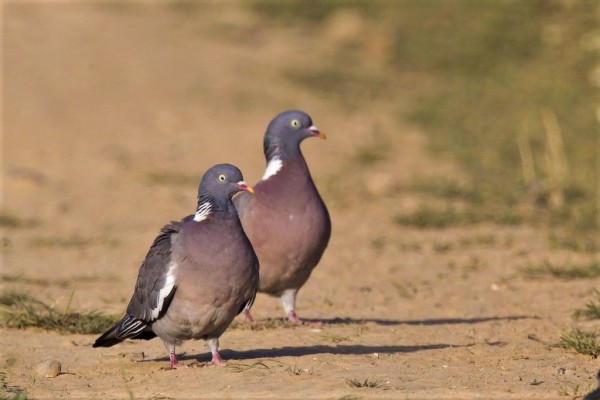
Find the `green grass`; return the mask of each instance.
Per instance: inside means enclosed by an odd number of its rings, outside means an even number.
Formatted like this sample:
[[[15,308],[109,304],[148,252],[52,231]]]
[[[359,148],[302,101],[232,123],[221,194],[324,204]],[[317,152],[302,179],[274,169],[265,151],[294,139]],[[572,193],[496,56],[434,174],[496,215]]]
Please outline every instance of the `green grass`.
[[[410,300],[414,299],[416,296],[418,291],[417,287],[413,284],[409,282],[403,283],[405,282],[392,282],[392,285],[396,288],[397,292],[402,298]]]
[[[588,301],[588,302],[583,309],[578,309],[573,313],[573,317],[577,319],[600,319],[600,291],[595,290],[596,297],[596,301],[592,300]]]
[[[600,355],[600,344],[596,341],[597,335],[595,332],[589,332],[583,331],[577,328],[570,330],[572,331],[565,332],[561,335],[560,342],[554,346],[568,349],[572,349],[579,353],[588,355],[595,359]]]
[[[101,277],[93,275],[89,275],[75,276],[68,279],[59,279],[37,278],[28,276],[21,274],[0,274],[0,282],[13,283],[20,283],[41,286],[41,287],[56,286],[63,288],[66,288],[75,282],[79,283],[92,282],[97,282],[101,281],[110,282],[116,281],[116,276],[109,276]]]
[[[531,279],[537,279],[545,277],[551,277],[565,280],[584,279],[588,279],[600,277],[600,261],[592,260],[582,264],[574,264],[562,266],[556,266],[546,260],[539,264],[529,264],[521,268],[520,270],[522,274]]]
[[[432,197],[453,200],[466,200],[472,202],[477,202],[481,201],[476,192],[467,187],[449,179],[436,178],[434,179],[429,178],[415,177],[408,186],[409,189],[416,192],[428,195]]]
[[[24,292],[11,290],[0,292],[0,326],[21,329],[31,327],[57,331],[61,333],[77,333],[90,334],[102,333],[118,320],[118,316],[107,316],[98,311],[80,312],[69,311],[70,302],[64,311],[60,311],[51,306]]]
[[[309,35],[326,34],[337,11],[353,10],[360,20],[360,34],[331,50],[331,57],[342,62],[322,66],[317,70],[306,68],[287,71],[284,76],[293,83],[342,106],[360,109],[397,103],[394,113],[400,126],[406,126],[406,120],[419,126],[428,138],[430,149],[437,157],[450,158],[463,168],[467,184],[445,183],[423,184],[419,190],[428,190],[435,196],[486,206],[489,212],[483,214],[495,221],[494,216],[516,214],[521,219],[568,228],[577,235],[599,229],[600,213],[597,198],[600,187],[598,172],[598,123],[594,114],[598,103],[597,89],[590,77],[598,62],[594,41],[600,4],[593,0],[581,0],[569,4],[540,0],[523,1],[465,0],[442,1],[428,0],[380,1],[252,0],[251,7],[260,16],[283,29],[302,29]],[[377,159],[379,154],[367,151],[358,158],[368,163]],[[446,216],[441,224],[455,223],[455,216]],[[376,46],[383,43],[384,50],[377,53]]]
[[[326,341],[334,343],[339,343],[349,341],[352,339],[350,337],[332,333],[325,333],[321,335],[321,338]]]
[[[440,228],[471,225],[486,222],[492,222],[503,225],[517,225],[521,223],[523,218],[507,209],[499,213],[495,213],[496,210],[487,210],[476,208],[472,208],[461,211],[455,209],[451,207],[447,207],[441,210],[425,206],[410,214],[399,214],[394,218],[394,222],[399,225],[421,228]]]
[[[570,398],[575,399],[573,400],[578,399],[582,397],[582,395],[580,392],[580,385],[576,384],[568,384],[566,385],[561,385],[558,391],[559,396],[569,397]]]
[[[553,233],[548,236],[548,244],[551,249],[564,249],[571,250],[576,252],[595,253],[600,251],[600,241],[598,237],[595,233],[589,234],[581,234],[574,235],[570,232],[565,234]]]
[[[25,219],[16,215],[10,213],[4,212],[0,212],[0,227],[13,228],[18,228],[31,227],[35,226],[39,224],[39,220],[29,219]]]
[[[27,395],[21,388],[9,386],[6,382],[7,378],[7,373],[3,371],[0,371],[0,400],[27,400]]]

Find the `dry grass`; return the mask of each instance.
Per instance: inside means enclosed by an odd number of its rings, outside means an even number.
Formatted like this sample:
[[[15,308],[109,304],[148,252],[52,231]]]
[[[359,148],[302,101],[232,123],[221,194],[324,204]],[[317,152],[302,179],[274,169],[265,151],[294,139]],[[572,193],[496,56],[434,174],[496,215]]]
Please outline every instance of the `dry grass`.
[[[457,210],[452,207],[448,207],[440,210],[426,206],[410,214],[400,214],[396,216],[394,220],[398,225],[421,228],[440,228],[471,225],[484,222],[491,222],[502,225],[519,225],[522,221],[522,217],[517,214],[507,211],[500,213],[492,213],[476,207],[472,207],[462,211]]]
[[[545,259],[540,265],[530,264],[521,268],[521,273],[531,279],[537,279],[545,277],[551,277],[565,280],[582,279],[588,279],[600,277],[600,262],[594,259],[583,264],[574,264],[557,267]]]
[[[27,400],[27,395],[20,388],[16,387],[9,386],[6,382],[7,378],[7,373],[3,371],[0,371],[0,400]]]
[[[577,319],[600,319],[600,291],[595,290],[596,298],[597,302],[590,300],[583,309],[578,309],[574,312],[573,317]]]
[[[36,327],[48,330],[53,330],[63,333],[74,333],[91,334],[102,333],[118,320],[118,316],[107,316],[98,311],[92,311],[80,313],[69,311],[70,301],[65,310],[61,312],[56,310],[53,306],[47,304],[24,292],[10,290],[0,293],[0,325],[9,328],[19,328]]]
[[[0,227],[15,228],[19,228],[32,227],[38,225],[39,221],[32,219],[25,219],[16,215],[4,212],[0,212]]]
[[[596,341],[597,335],[595,332],[589,332],[583,331],[578,328],[575,328],[570,331],[564,332],[561,336],[559,343],[554,346],[567,349],[572,349],[579,353],[588,355],[595,359],[600,355],[600,344]]]
[[[378,388],[382,386],[383,382],[380,380],[369,380],[368,378],[363,381],[359,380],[360,379],[352,378],[353,379],[346,378],[345,380],[348,385],[352,387],[361,388]]]

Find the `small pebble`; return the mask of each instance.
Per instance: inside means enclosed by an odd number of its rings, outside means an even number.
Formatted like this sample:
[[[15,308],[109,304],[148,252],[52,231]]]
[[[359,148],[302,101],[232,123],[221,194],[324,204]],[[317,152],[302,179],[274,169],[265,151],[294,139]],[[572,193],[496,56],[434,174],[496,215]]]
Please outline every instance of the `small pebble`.
[[[40,376],[49,378],[53,378],[61,374],[61,363],[55,360],[47,360],[37,366],[37,371]]]

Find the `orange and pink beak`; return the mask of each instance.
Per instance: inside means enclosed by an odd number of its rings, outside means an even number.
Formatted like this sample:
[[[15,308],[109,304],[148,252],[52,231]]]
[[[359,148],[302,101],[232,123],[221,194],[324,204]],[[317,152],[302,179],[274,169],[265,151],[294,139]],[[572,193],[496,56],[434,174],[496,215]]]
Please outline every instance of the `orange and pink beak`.
[[[252,194],[254,194],[254,190],[252,186],[248,185],[245,181],[240,181],[236,183],[242,190],[248,192]]]
[[[311,132],[312,136],[319,137],[322,139],[326,139],[327,137],[325,132],[321,131],[315,126],[314,125],[310,127],[307,129]]]

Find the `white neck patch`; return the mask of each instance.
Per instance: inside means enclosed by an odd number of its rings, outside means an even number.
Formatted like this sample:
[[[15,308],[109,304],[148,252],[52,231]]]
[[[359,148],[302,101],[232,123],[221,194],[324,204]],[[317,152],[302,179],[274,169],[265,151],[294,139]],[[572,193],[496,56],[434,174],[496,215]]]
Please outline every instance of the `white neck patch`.
[[[210,214],[212,210],[212,206],[210,202],[203,202],[198,208],[193,219],[195,220],[193,221],[199,222],[205,220]]]
[[[272,176],[273,176],[281,169],[283,164],[282,160],[277,158],[272,158],[267,164],[266,169],[263,176],[262,176],[261,180],[266,180]]]

